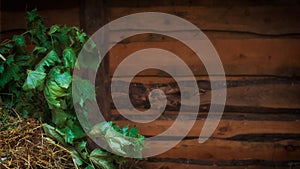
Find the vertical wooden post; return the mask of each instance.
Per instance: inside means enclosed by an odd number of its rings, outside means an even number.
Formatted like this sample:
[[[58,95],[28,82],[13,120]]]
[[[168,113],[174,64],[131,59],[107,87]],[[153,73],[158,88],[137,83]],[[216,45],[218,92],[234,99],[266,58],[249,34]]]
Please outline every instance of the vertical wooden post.
[[[86,31],[88,35],[91,35],[108,22],[108,1],[106,0],[80,0],[80,26]],[[96,81],[98,82],[94,85],[96,85],[97,95],[97,101],[100,108],[101,112],[106,119],[106,120],[110,120],[110,106],[111,102],[110,89],[110,82],[109,61],[109,57],[105,56],[101,64],[98,69]],[[109,36],[107,35],[102,35],[105,36]]]

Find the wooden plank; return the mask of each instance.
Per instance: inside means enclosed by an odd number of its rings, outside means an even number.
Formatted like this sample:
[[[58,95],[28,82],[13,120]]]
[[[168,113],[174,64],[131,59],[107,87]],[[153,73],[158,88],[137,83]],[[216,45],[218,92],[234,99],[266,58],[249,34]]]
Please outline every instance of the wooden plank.
[[[300,110],[300,84],[289,83],[289,84],[254,84],[226,88],[227,92],[225,110],[230,112],[230,107],[236,108],[235,107],[256,110],[263,108],[268,109],[275,109]],[[205,85],[203,90],[199,84],[200,89],[188,89],[187,96],[192,96],[195,94],[196,90],[200,90],[200,103],[196,102],[192,99],[188,99],[184,101],[181,101],[180,90],[175,83],[161,83],[160,85],[154,84],[149,85],[141,83],[135,83],[137,84],[132,84],[128,91],[120,91],[112,93],[112,97],[119,99],[120,108],[125,109],[129,107],[125,101],[128,97],[128,92],[131,99],[131,102],[134,107],[143,109],[151,106],[148,100],[148,96],[150,92],[154,89],[159,89],[163,91],[166,95],[167,99],[167,105],[166,110],[178,111],[181,106],[185,106],[188,111],[188,107],[191,107],[200,105],[202,110],[208,110],[208,107],[211,103],[211,97],[212,91]],[[225,90],[221,88],[214,90],[216,92]],[[223,104],[220,102],[214,102],[214,104]],[[124,82],[119,84],[121,85],[127,82]],[[188,84],[188,81],[184,83]]]
[[[176,146],[170,150],[162,154],[154,157],[157,158],[169,158],[180,159],[180,158],[192,160],[210,161],[218,162],[216,161],[243,160],[256,159],[268,161],[285,161],[300,160],[300,148],[299,150],[300,141],[292,140],[287,140],[271,142],[246,142],[225,140],[215,139],[210,139],[203,144],[199,144],[197,139],[192,139],[190,140],[183,140]],[[166,141],[152,148],[160,148],[165,145],[170,144]],[[151,147],[150,149],[144,151],[151,151]]]
[[[300,136],[300,121],[260,121],[232,120],[226,120],[222,119],[219,124],[212,136],[214,138],[221,138],[225,139],[226,138],[230,139],[232,137],[240,135],[249,135],[253,134],[257,135],[262,134],[274,134],[281,135],[284,139],[284,134],[291,134]],[[127,120],[120,121],[116,121],[118,125],[123,126],[129,125],[132,126],[136,125],[142,135],[150,136],[154,136],[164,132],[174,123],[174,120],[156,120],[152,122],[148,123],[137,123]],[[197,120],[192,128],[186,137],[199,137],[201,131],[203,126],[206,119]],[[182,134],[178,132],[177,136],[181,136]]]
[[[296,109],[300,107],[300,94],[299,96],[300,90],[300,85],[278,85],[274,84],[272,85],[264,85],[249,87],[243,87],[229,88],[227,97],[226,104],[230,105],[239,106],[259,107],[280,108],[294,108]],[[205,97],[204,99],[201,100],[205,100]]]
[[[227,87],[235,87],[251,85],[268,84],[300,84],[300,78],[294,77],[287,77],[265,76],[227,76],[225,77],[226,79]],[[130,82],[130,83],[134,83],[139,84],[141,83],[145,85],[151,85],[164,86],[165,84],[174,83],[175,81],[173,77],[163,76],[165,77],[153,76],[135,76]],[[205,76],[195,76],[194,78],[198,83],[198,85],[202,88],[206,90],[210,90],[210,82],[216,82],[224,79],[220,76],[211,76],[213,77]],[[115,80],[120,81],[128,82],[128,77],[115,77]],[[178,81],[187,81],[191,80],[191,77],[175,77],[179,79]]]
[[[299,3],[295,0],[292,0],[288,1],[282,0],[262,1],[245,0],[243,1],[222,0],[217,0],[213,1],[209,0],[194,1],[186,0],[166,0],[162,1],[156,0],[146,0],[142,1],[136,0],[131,0],[129,4],[128,2],[121,0],[111,0],[111,5],[109,6],[116,7],[125,7],[138,8],[143,7],[164,6],[209,6],[207,7],[216,6],[233,6],[231,5],[240,6],[255,6],[262,5],[267,6],[265,5],[279,6],[296,5]]]
[[[186,160],[186,163],[166,162],[145,162],[143,163],[143,167],[146,169],[191,169],[242,169],[240,168],[249,169],[275,169],[273,168],[280,169],[285,169],[289,168],[298,169],[300,168],[299,164],[295,162],[290,162],[290,164],[287,162],[285,166],[278,166],[275,164],[274,164],[271,166],[262,165],[256,164],[258,162],[253,162],[254,164],[252,165],[246,165],[248,164],[242,165],[237,165],[232,162],[232,166],[217,165],[217,164],[206,165],[190,164],[189,160]]]
[[[237,39],[217,39],[211,41],[217,51],[222,62],[226,75],[262,75],[291,76],[300,76],[300,56],[299,39],[245,39],[241,40]],[[125,44],[116,44],[110,51],[110,58],[111,62],[110,71],[113,72],[119,65],[123,59],[127,57],[132,53],[142,49],[151,48],[159,48],[167,50],[173,53],[182,59],[189,67],[195,75],[207,75],[205,68],[197,55],[186,46],[179,42],[149,42],[136,42]],[[151,69],[152,70],[145,71],[138,74],[140,76],[166,76],[166,73],[159,70]],[[168,63],[170,68],[177,69],[171,59]],[[128,76],[125,70],[121,76]],[[183,76],[186,74],[179,74],[179,75]]]
[[[102,26],[106,24],[108,21],[109,16],[108,11],[108,1],[106,0],[101,1],[87,0],[88,1],[81,0],[80,3],[80,8],[81,12],[80,19],[80,23],[82,28],[87,31],[88,34],[91,35],[96,31]]]
[[[236,108],[241,111],[229,112],[231,111],[226,111],[226,108],[224,112],[223,111],[222,119],[227,120],[251,121],[296,121],[300,120],[299,111],[300,110],[285,110],[285,109],[280,111],[276,110],[272,111],[268,110],[254,111],[248,111],[244,112],[241,108]],[[118,121],[127,120],[122,114],[120,114],[121,111],[127,114],[129,118],[133,118],[135,117],[130,110],[126,110],[122,109],[120,110],[112,109],[111,112],[112,120]],[[166,110],[155,120],[173,120],[177,118],[178,116],[178,112],[176,111],[170,111]],[[197,120],[202,120],[207,118],[208,111],[204,112],[203,111],[199,111],[197,116]],[[142,119],[153,118],[153,116],[142,113],[143,117],[138,117]],[[183,112],[187,115],[185,116],[187,117],[191,114],[188,112]],[[141,111],[146,111],[146,109],[138,109]],[[258,108],[261,109],[263,108]]]
[[[174,5],[172,6],[164,6],[142,7],[137,8],[127,7],[112,7],[110,11],[111,20],[130,14],[141,12],[151,12],[155,11],[173,14],[188,20],[203,30],[212,30],[233,31],[250,32],[254,34],[266,34],[270,35],[289,34],[300,33],[300,25],[297,18],[300,18],[300,8],[298,5],[276,6],[271,5],[267,6],[263,5],[259,6],[236,6],[232,5],[224,6],[183,6],[179,5],[179,6]],[[178,26],[172,25],[173,21],[168,21],[166,26],[170,26],[179,30],[185,30],[185,25]],[[160,23],[153,17],[153,21],[142,24],[148,24],[155,25]],[[140,27],[141,23],[136,25],[132,25],[132,27]],[[122,27],[117,29],[122,30]]]
[[[80,3],[80,23],[82,28],[90,35],[91,35],[102,26],[106,24],[108,22],[108,18],[107,11],[108,5],[106,0],[101,1],[95,0],[81,0]],[[102,79],[100,80],[96,80],[97,95],[96,96],[100,106],[100,110],[103,116],[108,120],[110,119],[110,105],[111,101],[108,96],[110,95],[110,90],[109,63],[110,65],[109,57],[104,56],[104,57],[98,69],[98,72],[96,76],[96,79]],[[109,35],[103,35],[103,37],[104,37]]]

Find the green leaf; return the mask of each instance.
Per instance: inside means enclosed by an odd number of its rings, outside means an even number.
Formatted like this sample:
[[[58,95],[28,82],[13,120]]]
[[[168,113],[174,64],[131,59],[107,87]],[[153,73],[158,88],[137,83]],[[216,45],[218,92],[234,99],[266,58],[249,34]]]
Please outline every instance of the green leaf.
[[[46,73],[37,71],[28,70],[28,75],[22,87],[24,90],[28,90],[37,88],[38,87],[44,82],[46,75]]]
[[[9,55],[6,60],[5,62],[8,66],[9,65],[14,61],[14,59],[13,55]]]
[[[90,157],[94,157],[103,158],[109,156],[109,153],[105,152],[98,148],[94,149],[90,154]]]
[[[82,48],[81,53],[81,57],[79,57],[77,63],[76,67],[83,68],[91,69],[97,71],[98,67],[100,63],[101,58],[105,57],[103,55],[102,57],[96,45],[93,41],[94,40],[89,39],[84,45]]]
[[[51,50],[37,65],[35,68],[37,71],[41,72],[45,72],[45,66],[50,67],[50,66],[54,66],[56,62],[57,63],[61,63],[61,61],[58,56],[57,53],[53,50]]]
[[[76,32],[76,38],[79,42],[83,43],[87,40],[86,39],[87,36],[85,32],[79,33],[81,32]]]
[[[123,128],[122,129],[122,134],[125,136],[129,135],[128,134],[129,126],[128,125]]]
[[[76,149],[81,152],[81,151],[85,150],[87,145],[87,141],[82,141],[76,144]]]
[[[67,93],[65,89],[61,88],[55,81],[55,80],[51,78],[46,81],[46,85],[44,91],[44,95],[47,101],[49,108],[52,109],[56,108],[65,109],[67,108],[66,101],[66,100],[62,97],[67,96],[71,93]]]
[[[138,130],[135,126],[134,127],[130,129],[129,133],[129,137],[131,137],[135,138],[138,134],[139,131]]]
[[[61,128],[65,126],[68,119],[72,118],[74,116],[65,111],[61,109],[54,109],[50,112],[52,112],[52,121],[56,126]]]
[[[115,125],[113,127],[114,130],[121,133],[121,128],[119,126]]]
[[[20,69],[18,65],[14,64],[13,63],[10,67],[9,65],[9,69],[4,69],[4,71],[1,75],[0,73],[0,88],[2,88],[8,83],[12,80],[14,79],[15,80],[19,80],[20,76],[20,72],[19,74]]]
[[[96,96],[95,91],[95,86],[92,84],[87,80],[85,80],[78,76],[74,75],[73,78],[72,93],[74,103],[76,104],[82,103],[79,105],[83,106],[83,105],[86,100],[90,100],[94,101]]]
[[[73,144],[73,142],[75,139],[75,135],[73,131],[73,130],[68,127],[66,127],[65,132],[65,141],[68,143]]]
[[[75,120],[71,120],[69,119],[66,127],[68,127],[72,130],[74,138],[74,140],[75,140],[85,137],[86,135],[82,128],[81,127],[80,123],[79,122],[75,117],[75,119],[73,118]]]
[[[41,53],[45,53],[47,50],[47,48],[38,46],[36,46],[32,52],[33,53],[37,54]]]
[[[59,73],[62,67],[61,66],[57,66],[53,68],[52,68],[49,73],[49,77],[46,82],[46,85],[44,91],[44,95],[46,99],[50,109],[58,108],[62,109],[66,109],[67,108],[67,104],[65,98],[63,97],[70,95],[71,93],[66,91],[66,89],[61,86],[65,86],[56,82],[57,74],[60,75]]]
[[[50,29],[48,33],[48,35],[51,35],[58,31],[60,29],[59,25],[53,25]]]
[[[65,67],[68,68],[72,68],[73,70],[75,63],[76,59],[76,55],[73,49],[68,47],[69,48],[65,48],[63,52],[63,62]]]
[[[1,64],[0,67],[0,73],[1,75],[4,71],[4,64]]]
[[[70,85],[72,81],[72,76],[71,76],[69,71],[65,71],[63,67],[64,66],[56,66],[51,69],[49,73],[49,77],[46,82],[46,86],[44,91],[44,95],[46,99],[50,109],[58,108],[62,109],[66,109],[67,107],[66,99],[63,97],[71,95],[70,90],[67,90]]]
[[[76,165],[79,166],[83,165],[83,162],[79,153],[75,150],[71,150],[72,154],[73,161],[75,161]]]
[[[27,13],[27,19],[29,22],[33,22],[36,18],[38,16],[37,13],[37,9],[33,9],[32,11],[28,12]]]
[[[112,160],[109,160],[108,156],[110,155],[106,152],[102,151],[101,150],[97,148],[98,149],[95,149],[91,152],[90,157],[91,162],[97,166],[98,167],[104,169],[115,169],[114,165],[113,164]]]
[[[14,58],[14,63],[20,66],[32,67],[31,66],[32,63],[28,60],[31,58],[31,55],[27,54],[17,54],[19,55],[15,55]]]
[[[107,159],[96,158],[90,157],[90,161],[91,160],[93,164],[102,169],[115,169],[115,167],[113,163],[114,162],[107,161]]]
[[[23,36],[19,35],[14,35],[12,40],[15,41],[18,46],[25,46],[25,41]]]
[[[11,52],[13,47],[15,46],[11,43],[6,43],[2,46],[1,44],[0,53],[1,54],[3,54]],[[6,59],[1,55],[1,59],[4,60]]]
[[[4,46],[9,49],[11,49],[15,46],[11,43],[6,43]]]
[[[52,35],[55,39],[56,39],[64,46],[70,46],[73,44],[71,43],[70,45],[69,41],[70,37],[74,36],[75,35],[68,34],[68,33],[70,29],[69,27],[65,26],[63,28],[59,28],[59,30],[57,30],[57,32]]]
[[[122,150],[123,146],[127,146],[131,144],[131,141],[127,139],[129,138],[125,136],[124,136],[120,133],[116,131],[111,127],[109,127],[105,135],[105,139],[108,143],[110,147],[113,151],[123,155],[126,155],[126,153],[123,149]]]
[[[51,137],[60,143],[64,145],[65,143],[64,139],[57,131],[53,126],[49,125],[46,123],[43,124],[43,129],[47,135]]]
[[[52,68],[50,72],[49,73],[50,78],[55,80],[54,81],[62,88],[67,89],[70,85],[72,81],[72,77],[69,71],[65,70],[63,66],[57,66],[53,68]]]
[[[95,169],[93,166],[89,165],[88,166],[83,169]]]
[[[2,54],[4,54],[7,50],[7,48],[0,46],[0,57],[2,60],[6,60],[5,59]]]
[[[106,145],[109,146],[112,151],[120,155],[130,155],[136,158],[142,158],[142,149],[144,149],[144,137],[140,135],[138,135],[138,131],[136,127],[131,128],[130,131],[128,126],[126,126],[122,129],[120,129],[120,127],[116,125],[112,122],[103,122],[97,124],[93,126],[89,133],[90,137],[100,138],[104,139]],[[129,137],[130,134],[133,137]]]
[[[111,128],[113,124],[112,122],[103,122],[99,123],[93,126],[89,133],[91,135],[94,137],[100,136],[100,137],[104,135],[106,133],[107,129]]]

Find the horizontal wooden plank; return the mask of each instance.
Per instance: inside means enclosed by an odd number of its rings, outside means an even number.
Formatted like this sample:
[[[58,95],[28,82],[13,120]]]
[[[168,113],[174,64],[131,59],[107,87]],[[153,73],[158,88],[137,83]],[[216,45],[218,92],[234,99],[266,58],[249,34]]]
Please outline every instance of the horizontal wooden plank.
[[[229,139],[239,135],[246,135],[257,134],[255,135],[264,134],[277,134],[283,136],[285,134],[299,134],[300,137],[300,121],[260,121],[232,120],[226,120],[222,119],[219,124],[212,136],[214,138],[227,138]],[[132,126],[136,125],[142,135],[150,136],[154,136],[164,132],[174,123],[174,120],[156,120],[152,122],[148,123],[137,123],[127,120],[120,121],[116,121],[118,125],[123,126],[129,125]],[[188,134],[187,137],[199,137],[201,131],[203,126],[206,119],[197,120]],[[181,136],[181,133],[177,133],[177,136]],[[279,139],[281,138],[276,138]]]
[[[255,34],[248,32],[231,31],[213,30],[203,30],[204,35],[206,35],[208,39],[213,40],[211,41],[218,39],[233,39],[238,40],[238,39],[242,40],[249,39],[273,39],[278,38],[276,39],[286,38],[284,39],[291,38],[299,38],[300,34],[285,34],[275,35],[269,34],[271,35],[263,34],[265,35],[259,34]],[[138,34],[125,39],[120,42],[124,44],[128,43],[137,42],[167,42],[174,41],[174,39],[170,37],[154,33],[142,34],[139,31],[135,31],[141,34]],[[133,31],[131,30],[123,31],[115,31],[111,32],[110,37],[111,41],[114,42],[116,41],[125,34],[131,33]],[[173,33],[172,31],[172,36],[176,37],[174,36],[180,37],[185,40],[194,40],[195,38],[194,34],[192,33],[193,31],[189,32],[192,34],[185,34],[184,38],[183,36],[182,38],[182,31],[174,31]],[[195,30],[194,33],[196,33]]]
[[[38,11],[39,15],[43,17],[44,19],[45,25],[48,27],[55,24],[73,26],[79,26],[79,6],[77,7],[72,7],[64,9],[60,9],[54,8],[56,9],[50,9],[42,10]],[[0,28],[1,32],[6,31],[11,31],[21,29],[25,29],[26,19],[25,20],[26,15],[26,11],[1,11],[1,16],[0,23],[1,27]]]
[[[271,6],[235,6],[231,5],[225,6],[212,6],[208,7],[198,6],[187,6],[175,5],[173,6],[165,6],[143,7],[136,8],[128,7],[112,7],[110,10],[110,17],[112,20],[126,15],[141,12],[153,12],[153,11],[173,14],[188,20],[203,30],[220,30],[235,31],[250,32],[256,34],[279,34],[300,33],[300,25],[297,18],[300,18],[299,5],[277,6],[269,5]],[[140,28],[144,24],[159,25],[167,22],[166,26],[172,27],[172,29],[185,30],[186,26],[184,25],[173,25],[172,21],[159,22],[155,17],[153,20],[146,23],[141,19],[138,24],[130,26],[134,29],[135,27]],[[123,28],[119,26],[118,30],[122,30]]]
[[[240,40],[226,39],[217,39],[212,41],[212,43],[218,53],[223,65],[226,75],[258,75],[262,76],[265,75],[288,76],[300,76],[300,56],[299,39],[246,39]],[[179,57],[188,65],[190,69],[196,76],[201,75],[207,75],[206,69],[197,55],[186,46],[180,42],[176,41],[170,42],[136,42],[125,44],[116,44],[110,51],[110,72],[113,72],[120,65],[121,61],[127,57],[132,53],[147,48],[159,48],[167,50]],[[154,69],[149,69],[146,71],[140,72],[138,76],[166,76],[166,73],[160,70]],[[178,69],[176,66],[175,61],[168,59],[167,64],[171,70]],[[119,76],[130,76],[127,71],[123,71]],[[179,76],[185,76],[186,74],[177,71]],[[123,66],[125,70],[137,63],[132,63],[129,67]],[[164,61],[162,56],[161,62]]]
[[[267,76],[227,76],[225,77],[226,81],[226,86],[229,87],[237,87],[253,85],[268,84],[300,84],[300,78],[298,77],[287,77]],[[134,78],[124,77],[114,77],[115,81],[128,82],[131,80],[130,83],[134,84],[138,84],[162,86],[170,86],[168,85],[176,82],[174,78],[169,76],[159,77],[161,76],[135,76]],[[224,77],[220,76],[196,76],[194,77],[175,77],[177,78],[179,82],[188,81],[195,79],[197,82],[199,87],[200,87],[205,90],[210,90],[210,83],[212,82],[216,82],[224,80]]]
[[[285,110],[285,109],[281,111],[276,110],[272,111],[269,110],[251,111],[242,112],[242,108],[238,107],[240,108],[236,108],[241,111],[237,111],[233,112],[228,111],[224,111],[222,117],[222,119],[227,120],[250,121],[296,121],[300,120],[299,110]],[[120,113],[121,111],[126,114],[129,118],[133,118],[137,116],[136,115],[132,114],[131,110],[123,110],[125,109],[120,110],[112,109],[111,112],[111,120],[119,121],[126,120],[128,120],[121,114]],[[161,116],[158,117],[157,120],[173,120],[177,118],[178,116],[178,112],[176,111],[164,111]],[[197,117],[198,120],[202,120],[207,118],[208,111],[205,112],[199,111]],[[143,112],[142,117],[139,116],[140,119],[145,119],[154,118],[154,115],[148,115],[144,113]],[[190,113],[188,112],[183,112],[187,115],[184,117],[190,117]],[[146,109],[139,109],[142,111],[146,111]]]
[[[262,1],[245,0],[241,1],[223,0],[213,0],[215,1],[207,0],[196,1],[184,0],[166,0],[162,1],[156,0],[147,0],[141,1],[137,0],[133,0],[129,3],[126,2],[122,0],[111,0],[110,2],[110,6],[115,7],[131,7],[133,8],[157,6],[209,6],[255,6],[262,5],[283,6],[292,5],[296,5],[299,3],[295,0],[292,0],[288,1],[282,0]]]
[[[255,159],[269,161],[285,161],[300,160],[300,148],[299,150],[300,141],[292,140],[288,140],[272,142],[245,142],[233,141],[214,139],[210,139],[203,144],[199,144],[197,139],[193,139],[191,140],[183,140],[176,146],[170,150],[160,155],[155,156],[155,158],[171,158],[180,159],[180,158],[193,160],[210,161],[219,161],[240,160],[244,160]],[[152,148],[160,148],[165,146],[169,144],[168,141],[162,142],[156,147],[152,147],[144,151],[151,151]]]
[[[271,84],[253,84],[245,85],[241,83],[241,86],[229,87],[225,90],[227,90],[226,102],[225,107],[225,111],[230,111],[230,108],[239,108],[242,112],[242,108],[256,110],[264,108],[273,110],[275,109],[300,110],[300,84],[289,83],[285,84]],[[132,105],[138,108],[148,108],[151,106],[148,98],[149,93],[154,89],[160,89],[165,93],[167,100],[167,105],[166,110],[178,111],[181,106],[185,106],[187,111],[191,107],[199,105],[201,106],[200,110],[208,110],[211,103],[211,96],[212,92],[207,84],[200,81],[198,84],[200,89],[195,89],[186,87],[185,95],[188,100],[181,101],[181,95],[180,90],[176,84],[172,83],[163,83],[160,80],[160,84],[150,84],[136,83],[132,84],[128,91],[117,91],[112,93],[112,97],[118,100],[119,108],[125,109],[129,108],[127,103],[128,93],[131,100]],[[200,90],[200,104],[191,98],[198,90]],[[215,90],[215,92],[222,91],[225,89],[221,88]],[[123,85],[128,82],[117,82],[121,85]],[[212,104],[223,104],[220,102],[215,102]],[[189,80],[184,83],[188,84]],[[146,77],[139,79],[147,79]],[[204,89],[200,84],[203,84]]]
[[[242,169],[240,168],[249,169],[275,169],[273,168],[280,169],[289,169],[287,168],[299,169],[300,167],[298,163],[296,162],[286,162],[283,164],[278,164],[274,162],[273,161],[269,162],[269,165],[265,164],[262,163],[265,163],[261,161],[262,165],[256,164],[260,162],[254,160],[252,165],[250,164],[241,165],[237,165],[235,161],[232,161],[232,164],[229,163],[228,165],[220,165],[213,163],[209,165],[191,164],[190,160],[187,160],[181,163],[180,164],[180,160],[176,159],[173,160],[177,160],[177,162],[145,162],[141,165],[147,169],[174,169],[172,168],[181,169]]]

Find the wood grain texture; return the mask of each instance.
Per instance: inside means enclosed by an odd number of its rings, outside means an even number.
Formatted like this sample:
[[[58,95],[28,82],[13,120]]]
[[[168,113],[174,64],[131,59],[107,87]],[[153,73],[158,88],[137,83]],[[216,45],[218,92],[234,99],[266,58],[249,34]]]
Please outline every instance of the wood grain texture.
[[[230,111],[230,108],[253,108],[256,110],[263,108],[272,110],[273,109],[300,110],[300,85],[298,82],[286,81],[286,83],[270,83],[271,81],[266,80],[260,82],[246,85],[242,83],[238,84],[237,81],[226,82],[232,85],[227,86],[227,91],[225,111]],[[209,81],[198,81],[199,89],[196,89],[185,87],[186,92],[184,93],[186,100],[181,102],[181,96],[180,89],[174,81],[170,83],[169,78],[162,78],[159,83],[154,83],[146,84],[142,81],[149,81],[152,77],[144,77],[140,83],[132,83],[128,91],[117,91],[112,93],[112,97],[118,99],[121,108],[124,109],[129,108],[125,101],[128,97],[128,92],[131,99],[131,104],[137,108],[148,108],[151,106],[148,98],[150,92],[155,89],[160,89],[166,94],[167,102],[166,110],[176,111],[180,110],[180,106],[185,106],[187,111],[191,107],[200,105],[200,110],[208,111],[211,103],[211,98],[212,90],[211,92]],[[190,99],[196,92],[200,92],[200,103],[196,102],[192,99]],[[177,83],[183,83],[188,86],[189,81],[187,80],[182,82],[178,81]],[[118,82],[121,86],[129,82],[123,81]],[[217,92],[224,90],[224,88],[220,88],[213,91]],[[213,104],[219,105],[223,104],[220,102],[214,102]],[[165,79],[165,83],[161,80]]]
[[[207,0],[198,1],[182,0],[166,0],[162,1],[156,0],[146,0],[142,1],[136,0],[131,0],[131,3],[121,0],[111,0],[111,7],[127,7],[136,8],[145,7],[166,6],[197,6],[212,7],[217,6],[219,7],[234,6],[232,5],[244,7],[247,6],[259,6],[257,5],[264,6],[270,5],[275,6],[290,6],[297,5],[300,3],[296,0],[292,0],[288,1],[282,0],[262,1],[245,0],[243,1],[222,0],[213,0],[215,1]]]
[[[219,6],[197,6],[172,5],[168,6],[140,7],[139,8],[125,7],[111,7],[110,14],[112,20],[126,15],[141,12],[162,12],[176,15],[188,20],[203,30],[219,30],[234,31],[249,32],[255,34],[267,34],[271,35],[300,33],[300,25],[297,18],[300,18],[299,5],[277,6],[270,5],[268,6],[241,6],[237,5]],[[172,25],[173,21],[164,21],[167,26],[178,28],[178,30],[185,30],[185,25]],[[144,24],[158,25],[160,23],[153,17],[153,21],[145,23]],[[139,27],[140,23],[136,25],[132,25],[132,27]],[[144,20],[140,20],[141,24]],[[117,29],[122,30],[122,27]]]
[[[239,165],[235,165],[234,167],[234,164],[230,166],[219,165],[211,163],[213,164],[209,165],[204,165],[190,164],[189,161],[184,162],[186,163],[164,162],[149,162],[144,164],[145,169],[189,169],[242,169],[275,169],[273,168],[280,169],[287,169],[291,168],[296,169],[300,169],[299,164],[295,163],[289,163],[291,164],[286,163],[285,166],[279,166],[274,163],[273,166],[269,166],[256,164],[250,165],[252,164]]]
[[[222,119],[226,120],[230,120],[253,121],[283,121],[290,122],[300,120],[299,112],[300,112],[299,110],[279,110],[281,111],[276,110],[270,111],[269,109],[267,110],[264,109],[260,111],[251,111],[251,109],[245,112],[245,108],[238,107],[236,111],[224,111],[222,117]],[[111,112],[111,119],[117,121],[119,121],[128,120],[120,114],[120,112],[125,113],[131,118],[134,118],[134,115],[130,115],[130,110],[121,109],[121,110],[112,109]],[[159,120],[173,120],[177,118],[178,116],[178,112],[176,111],[164,111],[162,115],[156,119]],[[202,120],[207,118],[207,116],[208,112],[199,111],[197,117],[198,120]],[[144,113],[141,113],[142,117],[139,117],[140,118],[144,117],[145,118],[153,118],[153,116],[148,115]],[[190,112],[183,112],[189,116]],[[140,109],[138,110],[144,111],[147,109]]]
[[[107,1],[89,0],[83,0],[81,1],[80,2],[80,13],[81,11],[80,19],[81,27],[90,35],[91,35],[99,28],[104,25],[108,22],[107,8],[108,6]],[[110,72],[109,66],[110,64],[109,57],[104,57],[98,69],[97,76],[96,74],[96,79],[101,79],[96,82],[97,90],[97,94],[96,98],[100,104],[100,110],[103,114],[103,115],[108,121],[110,118],[110,102],[111,102],[109,98],[110,92],[110,83],[109,70]],[[103,37],[109,35],[102,35]]]
[[[212,43],[218,53],[223,65],[226,75],[258,75],[295,76],[300,76],[300,54],[299,56],[300,51],[299,47],[300,41],[299,39],[226,39],[217,39],[212,41]],[[134,42],[126,44],[119,44],[114,46],[110,51],[110,57],[111,63],[110,67],[112,74],[119,65],[123,59],[127,57],[132,53],[142,49],[151,48],[159,48],[167,50],[173,53],[182,59],[189,67],[195,75],[207,75],[205,67],[197,55],[185,45],[177,41],[171,42]],[[152,69],[145,72],[139,73],[139,76],[163,76],[167,74],[159,70]],[[168,60],[168,65],[170,69],[177,69],[176,64],[171,61],[173,60]],[[178,76],[186,76],[185,74],[178,72]],[[121,76],[128,76],[125,70]]]
[[[300,122],[295,120],[296,121],[257,121],[235,120],[226,120],[222,119],[219,124],[212,137],[213,138],[231,139],[239,135],[246,135],[257,134],[255,135],[264,134],[276,134],[280,135],[284,140],[284,134],[299,135],[300,137]],[[148,136],[153,136],[162,133],[168,129],[173,124],[175,120],[156,120],[152,122],[144,124],[142,123],[137,123],[126,120],[122,120],[117,123],[122,126],[130,125],[131,126],[137,126],[141,134]],[[187,137],[191,138],[195,137],[199,137],[199,135],[206,119],[200,119],[202,120],[197,120],[188,134]],[[181,133],[177,133],[176,136],[181,136]],[[276,139],[280,139],[279,137]],[[275,140],[275,135],[274,138]]]
[[[192,139],[190,140],[184,140],[170,150],[160,155],[156,156],[156,158],[169,158],[178,159],[182,158],[185,159],[207,161],[220,161],[241,160],[258,159],[268,161],[280,161],[295,160],[299,160],[300,156],[300,151],[299,147],[300,141],[298,140],[289,140],[270,142],[245,142],[225,140],[215,139],[208,139],[205,143],[201,144],[198,143],[198,139]],[[166,146],[168,143],[168,141],[162,143],[157,147],[151,147],[154,148],[160,148]],[[150,149],[146,150],[144,151],[152,151]]]
[[[296,78],[255,76],[228,76],[227,81],[228,93],[226,107],[236,106],[236,112],[230,112],[233,108],[226,109],[218,126],[209,140],[203,144],[198,144],[198,138],[206,118],[207,112],[199,112],[198,117],[193,127],[184,139],[175,147],[163,154],[149,158],[145,164],[145,167],[152,168],[246,168],[295,168],[299,167],[300,155],[299,145],[300,136],[299,109],[300,111],[299,88],[299,80]],[[151,77],[140,76],[133,79],[130,90],[133,104],[137,103],[141,105],[146,103],[147,93],[153,89],[158,88],[164,91],[170,99],[177,97],[180,90],[176,85],[174,79],[170,77]],[[165,131],[173,124],[178,112],[166,110],[159,119],[153,122],[144,124],[140,123],[136,123],[120,118],[115,118],[116,122],[122,126],[129,125],[131,126],[136,125],[142,134],[148,137],[157,135]],[[196,79],[201,93],[200,97],[203,102],[210,100],[210,80],[214,81],[218,81],[218,77],[214,77],[210,79],[206,76],[198,76]],[[113,109],[111,114],[115,117],[120,117],[118,110]],[[126,76],[117,79],[126,83],[128,83]],[[180,77],[182,81],[188,82],[190,77]],[[161,143],[158,147],[163,146],[169,142],[167,141]],[[163,139],[174,139],[178,137],[171,136]],[[131,110],[123,110],[125,113],[130,114]],[[141,113],[141,117],[148,115]],[[176,135],[182,136],[181,132]],[[218,90],[222,90],[221,86]],[[139,110],[146,110],[142,108]]]

